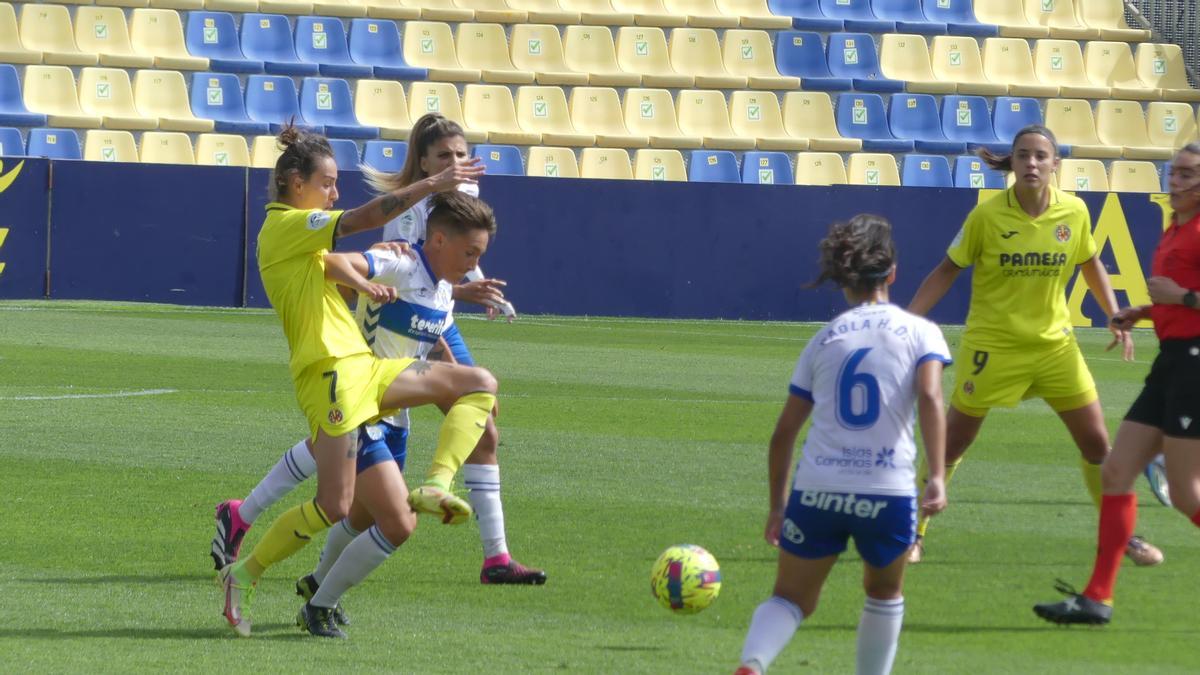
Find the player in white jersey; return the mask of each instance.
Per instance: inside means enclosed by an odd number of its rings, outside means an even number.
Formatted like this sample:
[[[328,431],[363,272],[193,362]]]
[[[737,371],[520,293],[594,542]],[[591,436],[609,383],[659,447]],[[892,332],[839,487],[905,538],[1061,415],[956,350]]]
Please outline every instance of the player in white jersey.
[[[857,671],[859,675],[891,672],[904,612],[902,581],[907,552],[915,540],[916,505],[914,417],[919,413],[930,476],[920,507],[927,513],[938,513],[946,507],[943,481],[945,428],[941,384],[943,365],[950,363],[949,350],[937,325],[888,303],[888,286],[895,280],[895,252],[889,223],[878,216],[861,215],[833,226],[821,245],[821,274],[816,283],[832,279],[841,289],[852,308],[823,327],[803,349],[789,387],[789,395],[771,440],[769,458],[769,512],[764,537],[781,549],[773,596],[756,609],[744,644],[738,675],[763,673],[805,619],[813,614],[826,577],[852,537],[864,563],[866,600],[857,633]],[[811,416],[812,421],[788,496],[788,473],[798,432]]]

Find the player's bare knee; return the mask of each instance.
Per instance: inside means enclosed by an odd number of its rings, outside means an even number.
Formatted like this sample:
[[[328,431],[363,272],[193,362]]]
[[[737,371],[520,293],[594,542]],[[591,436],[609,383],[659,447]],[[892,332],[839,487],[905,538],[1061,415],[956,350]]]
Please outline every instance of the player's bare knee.
[[[1131,488],[1139,472],[1135,468],[1131,469],[1129,463],[1114,455],[1110,454],[1101,465],[1101,482],[1103,490],[1108,493],[1124,492]]]
[[[498,390],[498,382],[494,376],[488,370],[478,367],[473,367],[463,382],[464,389],[463,394],[481,392],[495,395]]]
[[[317,498],[317,504],[329,522],[334,523],[346,517],[350,514],[353,500],[352,494],[342,495],[321,495],[319,494]]]
[[[414,533],[417,522],[415,515],[410,511],[403,509],[397,512],[378,519],[376,526],[382,535],[394,546],[400,546]]]
[[[870,598],[878,600],[892,600],[902,597],[902,591],[900,581],[886,580],[869,580],[864,580],[864,590],[866,595]]]

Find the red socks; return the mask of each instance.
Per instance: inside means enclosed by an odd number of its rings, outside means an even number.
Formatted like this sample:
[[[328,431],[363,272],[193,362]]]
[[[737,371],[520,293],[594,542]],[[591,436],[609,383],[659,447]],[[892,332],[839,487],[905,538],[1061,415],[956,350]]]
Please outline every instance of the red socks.
[[[1091,579],[1083,593],[1087,597],[1097,601],[1107,602],[1111,601],[1118,571],[1130,538],[1133,534],[1136,521],[1137,499],[1135,493],[1120,495],[1104,495],[1101,504],[1098,537],[1098,550]]]

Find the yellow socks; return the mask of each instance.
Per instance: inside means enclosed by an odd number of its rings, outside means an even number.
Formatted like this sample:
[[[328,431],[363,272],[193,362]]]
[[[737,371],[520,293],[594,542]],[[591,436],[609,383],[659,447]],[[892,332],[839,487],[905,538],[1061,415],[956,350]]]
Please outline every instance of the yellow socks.
[[[447,413],[440,430],[438,442],[425,483],[448,490],[456,473],[474,449],[485,430],[487,420],[496,401],[495,395],[484,392],[475,392],[459,398]]]
[[[255,547],[249,556],[233,568],[232,572],[239,583],[251,583],[256,581],[266,569],[274,564],[287,558],[308,544],[313,536],[330,527],[331,524],[314,500],[293,507],[276,518],[263,538]]]
[[[1080,467],[1083,474],[1085,484],[1088,491],[1097,508],[1100,508],[1103,496],[1103,492],[1101,474],[1101,465],[1089,463],[1086,459],[1080,457]]]
[[[948,486],[951,479],[962,460],[961,456],[956,462],[946,462],[944,483]],[[927,515],[921,515],[918,520],[917,533],[918,537],[924,537],[931,517]],[[922,462],[918,478],[919,487],[922,491],[928,479],[928,463]],[[918,500],[920,499],[920,495],[918,495]]]

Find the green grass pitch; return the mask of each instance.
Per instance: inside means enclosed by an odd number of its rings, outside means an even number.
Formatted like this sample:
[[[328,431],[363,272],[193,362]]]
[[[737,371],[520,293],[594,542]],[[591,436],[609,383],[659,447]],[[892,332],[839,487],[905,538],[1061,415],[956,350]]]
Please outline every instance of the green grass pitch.
[[[545,587],[483,587],[477,582],[481,553],[474,524],[449,528],[429,519],[377,574],[344,598],[353,619],[349,642],[321,642],[298,632],[292,584],[317,558],[319,543],[268,572],[253,605],[254,637],[240,641],[224,626],[208,551],[215,502],[244,495],[287,447],[307,433],[290,388],[283,335],[270,312],[87,303],[0,302],[0,493],[2,497],[0,671],[272,672],[729,673],[736,665],[750,613],[770,592],[776,553],[762,541],[766,446],[796,358],[815,325],[741,322],[686,322],[524,317],[512,326],[465,318],[463,331],[478,360],[502,381],[501,466],[510,546],[517,559],[549,570]],[[910,570],[897,673],[1185,673],[1200,670],[1200,650],[1195,643],[1200,534],[1183,518],[1156,503],[1142,482],[1139,532],[1163,548],[1167,561],[1158,569],[1123,568],[1113,625],[1103,629],[1053,627],[1033,617],[1031,604],[1053,599],[1056,576],[1082,586],[1090,569],[1096,519],[1066,430],[1042,402],[994,413],[949,490],[950,508],[932,524],[926,562]],[[832,574],[817,614],[807,620],[771,672],[852,673],[855,631],[862,600],[858,556],[848,553]],[[695,617],[673,617],[649,597],[649,567],[663,547],[692,542],[710,549],[723,566],[724,588],[714,607]],[[1139,331],[1137,363],[1124,363],[1103,350],[1108,334],[1085,329],[1080,335],[1113,429],[1138,390],[1157,346],[1152,333]],[[416,413],[409,474],[423,476],[438,421],[436,411]],[[291,495],[285,506],[313,494],[308,484]]]

